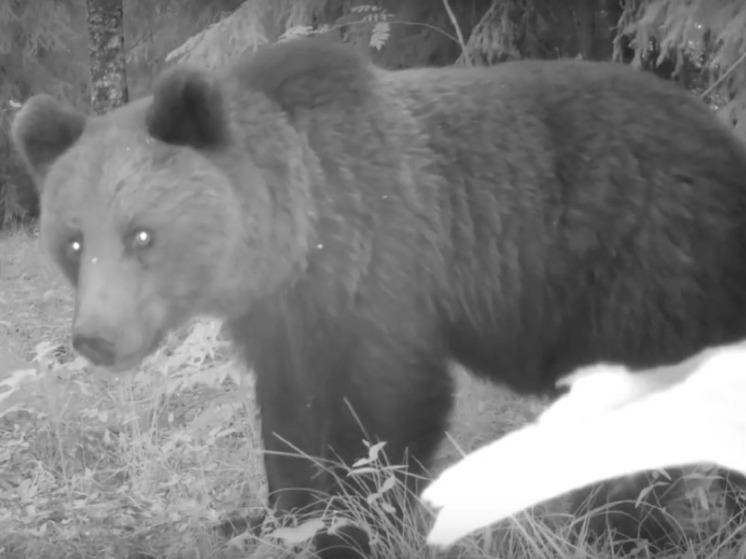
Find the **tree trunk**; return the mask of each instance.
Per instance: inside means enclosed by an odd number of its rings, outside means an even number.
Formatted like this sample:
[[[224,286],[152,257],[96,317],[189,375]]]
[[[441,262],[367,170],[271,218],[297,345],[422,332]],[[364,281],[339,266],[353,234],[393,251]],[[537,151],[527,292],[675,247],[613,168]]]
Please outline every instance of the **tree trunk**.
[[[126,78],[124,47],[123,16],[122,0],[87,0],[88,22],[90,54],[91,94],[91,106],[96,113],[102,114],[128,102],[128,92]]]

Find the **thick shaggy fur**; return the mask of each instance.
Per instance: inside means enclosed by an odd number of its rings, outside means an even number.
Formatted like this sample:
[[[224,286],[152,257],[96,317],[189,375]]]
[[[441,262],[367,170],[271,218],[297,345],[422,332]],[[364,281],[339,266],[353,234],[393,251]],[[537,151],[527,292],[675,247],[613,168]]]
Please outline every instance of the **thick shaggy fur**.
[[[343,46],[305,40],[276,45],[219,74],[177,66],[160,77],[152,95],[102,117],[83,117],[43,95],[29,100],[13,123],[13,139],[37,180],[42,199],[42,233],[45,243],[78,291],[73,343],[93,361],[117,367],[135,365],[173,328],[199,312],[223,317],[256,375],[266,449],[287,451],[282,437],[310,455],[351,461],[365,453],[359,419],[370,437],[386,441],[390,460],[402,460],[406,449],[426,466],[443,433],[453,395],[448,360],[458,361],[477,374],[528,394],[552,391],[558,378],[580,366],[604,360],[641,368],[679,361],[706,347],[746,337],[746,151],[697,99],[656,78],[620,65],[571,61],[506,63],[494,68],[383,72]],[[284,511],[308,504],[313,490],[332,490],[330,477],[317,475],[307,460],[268,453],[266,460],[273,505]]]

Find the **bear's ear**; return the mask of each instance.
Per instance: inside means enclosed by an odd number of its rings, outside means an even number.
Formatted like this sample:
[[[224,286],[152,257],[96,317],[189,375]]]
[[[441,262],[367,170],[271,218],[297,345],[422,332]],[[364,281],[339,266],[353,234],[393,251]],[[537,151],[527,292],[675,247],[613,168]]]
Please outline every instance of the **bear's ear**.
[[[169,144],[190,146],[196,148],[214,147],[227,142],[229,134],[222,91],[216,77],[205,71],[177,66],[163,73],[158,79],[154,88],[153,99],[146,116],[146,126],[150,136]]]
[[[43,179],[54,161],[77,141],[85,127],[86,117],[82,114],[64,106],[49,95],[41,94],[29,98],[14,119],[11,129],[11,136],[13,143],[25,162],[35,180],[37,191],[41,191]]]

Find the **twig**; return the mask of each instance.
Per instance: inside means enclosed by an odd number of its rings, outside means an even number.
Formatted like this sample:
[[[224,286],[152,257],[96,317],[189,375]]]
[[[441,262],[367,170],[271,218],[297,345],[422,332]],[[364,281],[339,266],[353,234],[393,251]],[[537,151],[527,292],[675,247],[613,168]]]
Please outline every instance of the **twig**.
[[[706,91],[702,93],[701,97],[704,98],[708,95],[727,78],[729,74],[733,72],[735,68],[745,60],[746,60],[746,53],[744,53],[734,62],[732,66],[711,85]]]
[[[472,60],[468,53],[466,44],[459,24],[451,8],[448,0],[442,0],[445,9],[449,17],[457,35],[458,41],[461,48],[466,67],[467,66],[472,66]]]

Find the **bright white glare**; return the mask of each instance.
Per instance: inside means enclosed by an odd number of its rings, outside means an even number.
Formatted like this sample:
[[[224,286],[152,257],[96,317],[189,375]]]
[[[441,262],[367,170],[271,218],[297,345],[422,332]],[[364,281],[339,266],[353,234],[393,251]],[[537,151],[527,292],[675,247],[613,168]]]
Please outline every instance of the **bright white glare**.
[[[546,500],[593,483],[646,470],[698,463],[711,463],[746,474],[746,344],[741,343],[706,351],[678,365],[633,373],[620,366],[602,365],[581,369],[565,381],[572,387],[534,422],[472,453],[442,473],[423,493],[423,500],[438,509],[435,523],[428,537],[428,543],[444,547],[470,533]]]

